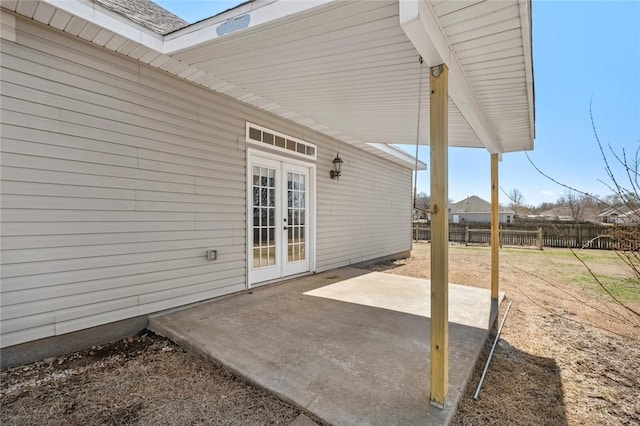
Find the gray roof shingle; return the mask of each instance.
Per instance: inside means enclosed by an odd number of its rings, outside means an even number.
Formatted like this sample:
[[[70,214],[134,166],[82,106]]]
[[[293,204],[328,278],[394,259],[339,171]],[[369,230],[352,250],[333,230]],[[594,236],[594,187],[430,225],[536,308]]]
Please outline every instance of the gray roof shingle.
[[[122,15],[133,21],[146,27],[159,34],[163,35],[172,32],[189,25],[189,23],[159,6],[150,0],[92,0],[96,3],[106,8]]]

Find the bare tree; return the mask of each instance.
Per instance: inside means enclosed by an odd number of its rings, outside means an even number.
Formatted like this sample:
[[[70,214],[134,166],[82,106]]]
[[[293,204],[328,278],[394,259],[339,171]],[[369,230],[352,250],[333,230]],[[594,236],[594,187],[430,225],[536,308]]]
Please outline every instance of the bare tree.
[[[585,197],[573,191],[568,191],[559,199],[559,203],[569,208],[572,217],[574,221],[580,221],[584,220],[585,202]]]
[[[624,286],[627,290],[640,293],[640,143],[636,146],[634,151],[630,153],[624,148],[619,151],[614,150],[610,143],[603,145],[598,134],[592,110],[592,102],[589,110],[593,133],[603,162],[608,181],[598,180],[613,192],[613,197],[600,200],[597,196],[582,191],[563,183],[543,172],[529,157],[525,152],[530,163],[543,176],[568,190],[570,194],[575,193],[608,207],[617,207],[624,206],[628,220],[626,224],[614,224],[608,233],[602,236],[611,239],[615,253],[622,262],[629,267],[634,277],[632,280],[616,282],[612,284],[604,283],[589,267],[583,258],[579,254],[572,250],[577,259],[584,265],[593,279],[613,301],[620,305],[636,318],[640,318],[640,312],[618,298],[614,293],[613,288],[617,286]],[[619,166],[614,171],[611,164]],[[612,205],[612,200],[617,205]]]
[[[510,201],[508,205],[514,212],[515,216],[518,216],[520,213],[523,206],[524,208],[524,200],[525,200],[524,196],[520,190],[516,188],[512,188],[507,194],[507,198],[508,197]]]
[[[423,192],[421,192],[415,197],[415,202],[414,209],[417,210],[417,215],[419,219],[427,218],[427,213],[430,207],[430,196]]]

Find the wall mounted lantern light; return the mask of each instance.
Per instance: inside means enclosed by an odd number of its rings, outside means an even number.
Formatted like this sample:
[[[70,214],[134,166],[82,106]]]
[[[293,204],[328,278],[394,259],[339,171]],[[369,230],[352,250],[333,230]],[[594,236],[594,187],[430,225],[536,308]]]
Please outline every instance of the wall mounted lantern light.
[[[332,170],[330,171],[330,175],[331,179],[335,180],[339,180],[340,175],[341,176],[343,161],[339,156],[338,153],[334,159],[333,158],[332,165]]]

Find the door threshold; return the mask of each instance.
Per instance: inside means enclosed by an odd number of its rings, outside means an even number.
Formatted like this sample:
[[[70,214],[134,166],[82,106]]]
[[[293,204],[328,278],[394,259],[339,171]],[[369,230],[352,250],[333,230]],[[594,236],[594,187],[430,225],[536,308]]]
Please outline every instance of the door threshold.
[[[278,278],[257,283],[250,284],[248,290],[254,289],[260,287],[281,283],[291,280],[311,275],[315,274],[315,272],[309,271],[302,273],[291,275],[284,277]]]

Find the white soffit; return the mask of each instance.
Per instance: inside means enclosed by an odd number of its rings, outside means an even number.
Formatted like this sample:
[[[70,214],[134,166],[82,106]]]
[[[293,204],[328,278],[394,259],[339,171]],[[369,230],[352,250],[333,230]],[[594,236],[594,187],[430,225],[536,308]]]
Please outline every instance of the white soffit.
[[[451,55],[459,64],[472,90],[485,118],[499,138],[502,152],[520,151],[533,149],[534,131],[534,94],[531,29],[531,3],[527,0],[497,0],[491,1],[473,0],[428,2],[451,47]]]
[[[400,25],[399,0],[353,2],[320,0],[298,1],[258,1],[182,29],[163,37],[90,1],[47,0],[39,1],[3,1],[3,7],[156,67],[198,84],[256,106],[396,162],[401,161],[396,154],[380,149],[381,144],[415,144],[419,121],[420,144],[427,144],[429,136],[428,68],[425,64],[421,73],[417,50]],[[470,116],[468,103],[459,103],[462,114],[454,101],[449,103],[449,140],[451,146],[484,147],[495,153],[531,149],[533,144],[533,91],[530,53],[529,3],[515,1],[447,1],[401,0],[408,3],[421,1],[438,24],[438,29],[450,47],[450,55],[459,63],[459,75],[482,114]],[[218,28],[236,19],[242,19],[246,26],[226,34]],[[487,143],[486,133],[478,132],[478,117],[495,137]],[[420,74],[422,78],[421,115],[418,119]],[[461,86],[455,83],[450,90],[453,99]]]
[[[353,2],[335,1],[300,13],[253,27],[174,53],[172,57],[218,76],[279,105],[272,111],[294,119],[299,115],[325,126],[339,139],[372,143],[415,144],[417,134],[420,66],[418,53],[399,25],[398,1],[375,1]],[[454,146],[481,147],[481,143],[452,103],[449,122],[450,144]],[[428,69],[425,65],[422,74],[422,103],[420,125],[420,142],[427,145],[429,134],[429,80]]]

